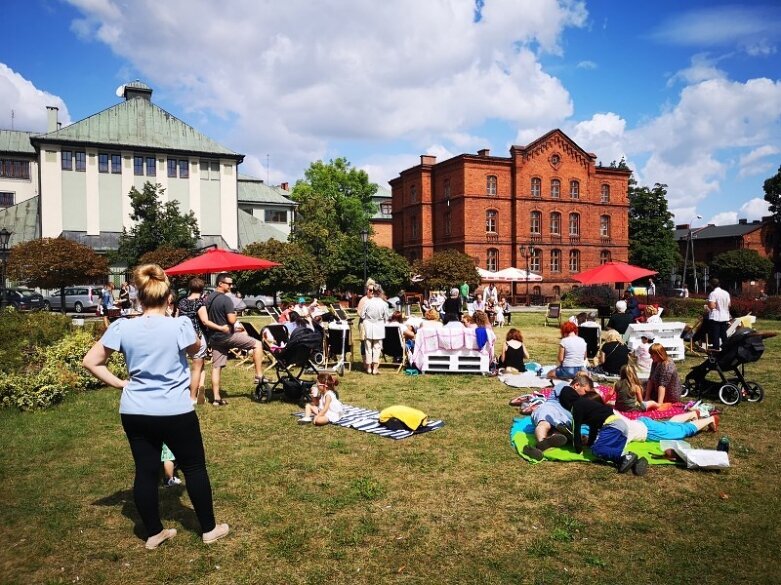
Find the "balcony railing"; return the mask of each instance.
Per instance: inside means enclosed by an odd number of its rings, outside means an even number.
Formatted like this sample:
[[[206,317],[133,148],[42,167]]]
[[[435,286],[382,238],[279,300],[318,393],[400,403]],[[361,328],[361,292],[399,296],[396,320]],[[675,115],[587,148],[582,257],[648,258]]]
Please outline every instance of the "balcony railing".
[[[571,245],[579,245],[581,240],[580,235],[572,235],[572,233],[569,237],[569,241]]]
[[[498,242],[499,238],[498,234],[494,232],[489,232],[487,233],[486,234],[486,242],[489,243],[494,243]]]

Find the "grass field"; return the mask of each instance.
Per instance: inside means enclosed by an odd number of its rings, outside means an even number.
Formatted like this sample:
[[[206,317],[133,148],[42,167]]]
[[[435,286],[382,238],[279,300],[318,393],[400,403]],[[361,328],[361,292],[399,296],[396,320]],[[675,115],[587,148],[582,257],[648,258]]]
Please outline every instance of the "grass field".
[[[721,432],[693,437],[692,443],[712,449],[722,433],[731,437],[731,469],[720,472],[689,471],[671,466],[653,466],[645,478],[617,474],[608,466],[586,463],[528,465],[510,447],[507,431],[516,412],[506,402],[519,393],[493,378],[464,376],[404,376],[387,369],[373,378],[355,370],[344,377],[339,391],[344,402],[374,408],[400,403],[419,408],[447,423],[443,430],[398,442],[338,427],[315,428],[295,425],[294,406],[278,402],[261,405],[250,400],[251,372],[230,366],[224,375],[229,407],[199,406],[218,520],[230,523],[233,534],[208,548],[201,543],[197,522],[184,489],[160,489],[163,524],[179,529],[178,536],[154,552],[143,549],[143,531],[132,500],[133,462],[117,415],[118,392],[108,389],[69,397],[62,405],[37,413],[0,412],[0,582],[5,583],[596,583],[779,583],[781,507],[779,496],[779,366],[781,337],[767,340],[765,357],[748,368],[749,377],[765,385],[765,402],[725,408]],[[550,363],[556,354],[557,330],[542,327],[542,314],[525,314],[512,318],[523,329],[533,360]],[[781,331],[778,322],[758,322],[761,331]],[[683,374],[701,359],[690,358],[678,368]]]

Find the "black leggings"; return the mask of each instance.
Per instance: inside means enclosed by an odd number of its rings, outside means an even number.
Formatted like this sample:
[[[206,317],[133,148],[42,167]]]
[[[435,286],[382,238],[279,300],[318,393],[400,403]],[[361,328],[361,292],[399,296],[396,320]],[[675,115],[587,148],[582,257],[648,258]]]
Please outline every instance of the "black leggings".
[[[123,427],[128,439],[135,463],[136,472],[133,492],[135,503],[149,536],[157,534],[163,530],[159,512],[159,499],[158,495],[162,445],[164,441],[174,455],[186,478],[186,487],[203,532],[209,532],[215,528],[215,522],[211,488],[205,461],[205,456],[197,413],[193,411],[181,415],[157,416],[122,414],[121,418]]]

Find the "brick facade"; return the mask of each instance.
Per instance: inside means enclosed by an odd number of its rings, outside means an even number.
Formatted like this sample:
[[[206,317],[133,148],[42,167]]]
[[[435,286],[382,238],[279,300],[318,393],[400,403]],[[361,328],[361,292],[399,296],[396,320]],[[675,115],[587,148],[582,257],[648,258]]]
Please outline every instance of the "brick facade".
[[[373,229],[372,241],[378,246],[392,248],[393,239],[393,230],[391,221],[385,220],[378,220],[374,219],[370,222]]]
[[[527,260],[518,252],[521,244],[530,245],[541,260],[538,270],[532,257],[530,269],[543,277],[543,282],[529,287],[532,294],[555,297],[577,285],[571,275],[593,267],[608,258],[615,261],[628,261],[628,206],[627,191],[630,170],[596,166],[596,155],[584,151],[560,130],[554,130],[525,147],[513,146],[508,157],[491,156],[488,150],[480,150],[477,155],[463,154],[439,163],[434,156],[421,155],[421,164],[403,171],[390,182],[392,188],[394,249],[412,261],[427,258],[437,251],[456,249],[473,257],[477,266],[495,271],[512,266],[525,269]],[[515,284],[518,295],[525,292],[525,284]],[[532,225],[533,214],[537,214],[539,225]],[[577,194],[571,194],[571,184],[577,187]],[[559,185],[558,198],[555,192],[555,180]],[[553,213],[559,219],[556,230]]]

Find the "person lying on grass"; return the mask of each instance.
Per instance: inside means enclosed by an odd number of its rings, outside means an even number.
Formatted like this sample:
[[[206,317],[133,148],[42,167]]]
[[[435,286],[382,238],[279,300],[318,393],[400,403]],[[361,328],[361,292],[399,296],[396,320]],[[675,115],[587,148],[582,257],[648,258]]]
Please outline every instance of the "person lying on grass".
[[[552,447],[559,447],[566,444],[567,438],[555,429],[569,427],[572,423],[572,418],[569,411],[565,409],[559,401],[560,393],[567,385],[562,381],[554,387],[547,400],[535,409],[531,415],[534,426],[534,432],[537,443],[534,447],[528,445],[523,448],[523,454],[532,459],[539,461],[544,458],[544,451]]]

